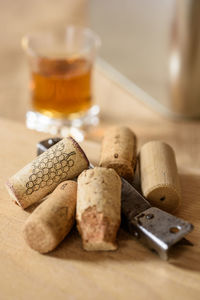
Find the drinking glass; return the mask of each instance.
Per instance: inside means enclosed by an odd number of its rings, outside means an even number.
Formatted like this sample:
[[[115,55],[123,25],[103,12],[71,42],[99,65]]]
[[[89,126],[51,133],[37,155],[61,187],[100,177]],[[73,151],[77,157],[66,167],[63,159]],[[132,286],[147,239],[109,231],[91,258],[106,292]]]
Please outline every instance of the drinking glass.
[[[22,41],[22,45],[28,58],[30,69],[30,76],[31,108],[27,113],[26,118],[26,123],[28,128],[51,133],[51,134],[65,136],[74,132],[78,132],[78,129],[84,129],[90,126],[98,123],[99,106],[94,105],[92,89],[92,76],[94,63],[98,49],[100,45],[100,39],[91,29],[72,26],[69,26],[59,31],[53,32],[41,32],[29,34],[23,37]]]

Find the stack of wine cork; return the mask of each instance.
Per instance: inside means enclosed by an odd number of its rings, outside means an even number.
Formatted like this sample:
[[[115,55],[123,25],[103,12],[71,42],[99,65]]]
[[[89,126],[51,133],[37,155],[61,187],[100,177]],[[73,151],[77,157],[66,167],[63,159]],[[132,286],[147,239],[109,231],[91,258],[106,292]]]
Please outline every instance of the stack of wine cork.
[[[34,211],[27,220],[24,229],[24,237],[29,246],[40,253],[46,253],[54,249],[65,237],[71,229],[75,221],[77,194],[77,182],[70,180],[77,177],[81,172],[89,167],[89,162],[84,152],[75,140],[70,137],[60,141],[39,156],[9,179],[7,183],[8,190],[14,202],[24,209],[48,196]]]
[[[88,169],[89,165],[89,161],[80,146],[71,138],[67,138],[60,141],[45,151],[39,156],[9,179],[7,183],[7,187],[10,194],[15,203],[25,209],[37,202],[44,199],[28,218],[25,224],[23,232],[25,240],[31,248],[41,253],[47,253],[57,247],[61,241],[65,238],[72,228],[76,218],[78,228],[83,240],[83,248],[88,251],[93,250],[114,250],[117,248],[116,237],[120,224],[121,214],[121,179],[113,169],[97,167],[93,169]],[[77,190],[77,182],[69,179],[76,179],[78,174],[82,174],[78,177],[78,193]]]
[[[180,186],[174,150],[168,145],[160,141],[151,141],[142,146],[139,155],[140,179],[141,189],[143,194],[152,205],[167,211],[170,212],[174,212],[179,207],[181,196]],[[119,175],[130,182],[133,182],[134,172],[136,165],[136,136],[131,130],[125,127],[114,127],[107,131],[102,142],[102,149],[100,162],[100,166],[110,167],[116,170]]]
[[[77,227],[82,239],[83,248],[88,251],[117,250],[116,239],[121,220],[121,177],[133,183],[137,159],[136,136],[128,127],[113,127],[108,130],[103,139],[99,166],[89,170],[89,162],[85,154],[78,144],[70,137],[57,142],[54,146],[50,147],[34,160],[10,178],[7,184],[8,191],[15,202],[24,209],[36,202],[45,199],[34,211],[27,220],[24,229],[24,238],[31,248],[41,253],[46,253],[55,249],[71,230],[76,219]],[[170,146],[160,141],[152,141],[142,146],[139,155],[140,177],[142,193],[149,201],[153,205],[168,211],[174,211],[180,203],[180,188],[174,151]],[[77,183],[72,180],[78,177]],[[41,146],[40,151],[44,151]]]

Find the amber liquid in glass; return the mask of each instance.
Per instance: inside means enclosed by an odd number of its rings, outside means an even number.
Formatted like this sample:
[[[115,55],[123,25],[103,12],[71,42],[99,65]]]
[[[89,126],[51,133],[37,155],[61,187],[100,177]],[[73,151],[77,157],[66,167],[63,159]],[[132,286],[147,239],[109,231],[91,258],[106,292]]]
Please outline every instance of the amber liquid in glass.
[[[32,95],[32,105],[34,110],[52,118],[66,118],[71,119],[79,117],[91,107],[91,63],[85,59],[81,58],[67,59],[60,59],[40,58],[38,64],[38,72],[33,72],[32,75],[31,85]]]

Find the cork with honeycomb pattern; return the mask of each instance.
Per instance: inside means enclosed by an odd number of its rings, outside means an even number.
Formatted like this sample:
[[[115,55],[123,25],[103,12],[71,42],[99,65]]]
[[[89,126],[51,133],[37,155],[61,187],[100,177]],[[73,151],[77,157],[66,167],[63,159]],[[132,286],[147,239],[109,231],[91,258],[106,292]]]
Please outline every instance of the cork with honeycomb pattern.
[[[34,160],[18,172],[8,180],[7,185],[8,190],[11,196],[17,204],[23,208],[27,208],[34,203],[40,200],[50,193],[62,182],[77,177],[83,170],[88,168],[89,162],[85,154],[81,148],[75,140],[70,137],[67,137],[62,140],[39,156]]]

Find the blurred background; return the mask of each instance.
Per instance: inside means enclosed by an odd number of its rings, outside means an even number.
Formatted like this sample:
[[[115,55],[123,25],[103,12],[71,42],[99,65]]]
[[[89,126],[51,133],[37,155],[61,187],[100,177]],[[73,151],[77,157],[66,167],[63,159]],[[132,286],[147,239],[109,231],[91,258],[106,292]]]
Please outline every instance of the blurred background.
[[[126,0],[122,1],[118,0],[101,1],[95,0],[90,2],[90,18],[91,26],[100,34],[102,41],[101,57],[121,73],[150,95],[163,104],[167,104],[168,94],[168,59],[170,39],[170,31],[175,8],[175,0],[150,0]]]
[[[0,31],[1,42],[0,53],[0,115],[24,122],[28,98],[28,71],[26,58],[21,48],[21,38],[25,33],[42,29],[55,29],[68,24],[74,24],[88,26],[98,33],[102,40],[102,45],[99,62],[100,67],[107,69],[108,73],[120,80],[131,90],[131,84],[136,85],[147,94],[140,99],[145,101],[158,110],[174,111],[184,113],[189,108],[178,104],[175,108],[171,105],[173,101],[170,89],[169,66],[169,59],[171,54],[173,33],[176,32],[177,9],[177,2],[183,6],[182,21],[191,19],[186,11],[190,11],[189,7],[195,0],[184,0],[180,1],[172,0],[108,0],[62,0],[58,1],[50,0],[17,0],[0,0],[0,18],[1,22]],[[173,63],[172,69],[177,71],[177,59]],[[194,10],[196,11],[200,8],[198,3]]]

